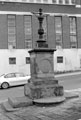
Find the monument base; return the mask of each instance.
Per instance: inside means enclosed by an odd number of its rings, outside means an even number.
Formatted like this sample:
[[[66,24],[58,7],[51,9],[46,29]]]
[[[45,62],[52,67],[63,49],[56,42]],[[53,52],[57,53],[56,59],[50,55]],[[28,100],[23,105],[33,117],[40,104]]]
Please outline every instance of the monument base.
[[[25,96],[28,96],[30,98],[34,100],[34,103],[36,101],[37,102],[37,101],[40,102],[41,101],[43,102],[44,101],[45,103],[50,103],[53,102],[54,99],[54,102],[59,101],[58,99],[56,99],[56,98],[59,98],[60,97],[60,102],[64,100],[63,94],[64,95],[64,89],[63,89],[63,86],[62,86],[58,84],[58,80],[53,80],[53,78],[51,79],[50,78],[42,78],[43,79],[39,78],[35,80],[31,80],[35,78],[32,78],[30,79],[30,83],[28,83],[24,86],[24,94],[25,94]],[[54,98],[55,98],[55,101]],[[48,99],[50,99],[48,100]],[[44,100],[42,101],[42,100]],[[52,98],[52,99],[51,99]],[[62,99],[61,99],[62,98]],[[47,102],[48,101],[48,102]]]
[[[38,99],[34,99],[33,102],[35,105],[42,105],[40,104],[45,105],[47,105],[50,104],[48,105],[52,104],[56,104],[64,102],[66,98],[63,96],[58,97],[60,96],[56,97],[51,97]]]
[[[42,103],[43,101],[47,104],[48,103],[53,103],[54,100],[54,103],[58,101],[59,97],[60,97],[60,102],[64,100],[64,91],[63,86],[59,85],[58,80],[55,79],[54,74],[54,66],[53,62],[54,63],[53,59],[54,55],[54,51],[56,51],[56,49],[42,48],[37,48],[29,51],[30,55],[31,71],[31,79],[30,77],[29,82],[24,88],[24,92],[25,96],[29,97],[30,98],[35,102],[37,102],[37,100],[40,104],[40,100]]]

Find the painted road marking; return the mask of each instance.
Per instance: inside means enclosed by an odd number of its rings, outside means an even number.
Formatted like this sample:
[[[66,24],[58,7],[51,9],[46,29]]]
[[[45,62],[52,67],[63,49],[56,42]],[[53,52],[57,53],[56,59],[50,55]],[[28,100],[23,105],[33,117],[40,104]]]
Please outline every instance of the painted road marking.
[[[81,92],[81,88],[77,88],[77,89],[65,90],[65,92]]]

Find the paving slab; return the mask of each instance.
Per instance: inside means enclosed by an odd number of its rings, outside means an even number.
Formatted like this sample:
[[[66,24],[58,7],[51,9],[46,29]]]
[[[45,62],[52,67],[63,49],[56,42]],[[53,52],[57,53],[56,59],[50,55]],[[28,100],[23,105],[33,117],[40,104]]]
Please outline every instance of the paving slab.
[[[54,97],[43,99],[39,99],[33,100],[25,96],[19,97],[13,98],[15,97],[9,98],[7,99],[9,100],[3,103],[2,104],[2,108],[3,106],[4,110],[8,112],[13,111],[19,110],[19,108],[23,107],[27,107],[33,105],[33,102],[38,103],[50,103],[48,104],[53,103],[57,103],[64,102],[66,97],[66,99],[78,98],[80,96],[77,94],[72,93],[66,92],[65,91],[64,96],[60,97]]]
[[[41,115],[37,115],[36,117],[41,120],[51,120],[53,119],[48,116],[46,116],[39,114]],[[55,120],[55,119],[54,118],[54,120]]]
[[[17,108],[17,111],[16,108],[13,108],[12,110],[12,107],[13,106],[8,106],[6,107],[11,107],[11,108],[7,109],[9,110],[11,109],[11,111],[4,111],[1,113],[2,109],[1,111],[2,108],[0,106],[0,120],[76,120],[81,118],[81,97],[77,96],[79,97],[71,97],[74,99],[69,99],[64,102],[60,104],[54,104],[50,106],[38,106],[34,105],[26,107],[25,105],[25,107],[21,107]],[[21,101],[23,102],[23,97]],[[19,100],[19,98],[16,99]]]
[[[13,98],[15,97],[8,98],[8,101],[13,108],[25,107],[30,106],[34,103],[33,102],[32,99],[29,98],[25,96],[21,96],[23,97],[19,97]]]
[[[3,114],[0,115],[0,120],[10,120],[8,117]]]
[[[19,111],[8,113],[10,112],[5,113],[6,117],[5,118],[7,117],[8,119],[6,120],[10,119],[8,120],[75,120],[76,118],[76,120],[81,118],[81,114],[79,113],[78,113],[77,109],[74,113],[72,106],[71,105],[71,109],[68,109],[67,105],[68,107],[68,102],[66,102],[66,110],[64,106],[64,110],[62,106],[62,109],[61,107],[59,107],[63,105],[58,106],[54,107],[56,106],[44,107],[45,108],[42,107],[32,106],[28,108],[26,108],[26,107],[20,110],[20,113]],[[57,112],[54,111],[57,111],[57,107],[59,111],[62,111],[62,114],[61,114]],[[71,101],[69,104],[70,104],[73,102]],[[74,102],[77,103],[77,102],[78,101]],[[75,106],[76,108],[76,103]],[[5,120],[4,118],[3,120]]]
[[[17,116],[12,113],[9,113],[5,114],[6,117],[11,120],[23,120],[23,119]]]

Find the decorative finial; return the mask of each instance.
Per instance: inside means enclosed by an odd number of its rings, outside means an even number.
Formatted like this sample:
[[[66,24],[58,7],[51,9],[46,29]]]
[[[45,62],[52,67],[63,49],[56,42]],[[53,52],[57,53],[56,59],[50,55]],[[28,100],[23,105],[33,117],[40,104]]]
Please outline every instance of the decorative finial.
[[[44,30],[42,25],[43,23],[44,18],[46,15],[41,11],[44,11],[40,8],[38,13],[32,13],[35,14],[37,16],[39,23],[38,36],[39,34],[39,40],[35,41],[37,42],[37,46],[38,48],[43,47],[48,47],[48,44],[46,44],[46,39],[45,41],[43,36],[44,34]]]

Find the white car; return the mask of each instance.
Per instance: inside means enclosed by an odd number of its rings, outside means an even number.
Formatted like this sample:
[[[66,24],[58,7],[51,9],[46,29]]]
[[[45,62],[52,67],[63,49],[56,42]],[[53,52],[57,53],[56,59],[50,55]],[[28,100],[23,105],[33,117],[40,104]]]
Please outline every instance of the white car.
[[[9,74],[4,74],[0,76],[0,87],[4,89],[6,89],[10,87],[11,86],[23,85],[27,83],[29,78],[30,78],[30,75],[25,75],[22,73],[7,73]]]

